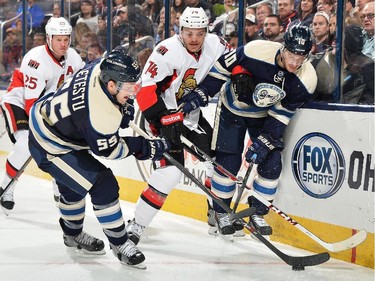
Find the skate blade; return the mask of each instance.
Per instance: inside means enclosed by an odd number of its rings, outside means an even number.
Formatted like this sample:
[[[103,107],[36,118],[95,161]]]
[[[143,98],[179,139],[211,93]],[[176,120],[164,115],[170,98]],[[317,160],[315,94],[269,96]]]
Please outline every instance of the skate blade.
[[[142,270],[146,270],[147,268],[147,266],[143,263],[145,262],[142,262],[138,264],[135,265],[129,264],[125,262],[121,262],[123,261],[119,262],[123,265],[127,266],[128,267]]]
[[[208,233],[209,235],[217,237],[215,236],[219,236],[216,226],[209,226]]]
[[[239,230],[235,232],[233,236],[237,238],[244,237],[245,237],[246,234],[245,234],[244,230]]]
[[[69,254],[78,255],[84,257],[92,257],[96,256],[105,255],[106,253],[104,249],[103,250],[94,252],[85,250],[86,249],[79,249],[75,247],[67,247],[66,249]]]
[[[0,204],[2,210],[4,214],[8,217],[11,212],[11,210],[10,210],[6,208],[5,208]]]
[[[232,234],[228,235],[224,235],[219,233],[219,235],[224,241],[233,242],[234,242],[234,235]]]

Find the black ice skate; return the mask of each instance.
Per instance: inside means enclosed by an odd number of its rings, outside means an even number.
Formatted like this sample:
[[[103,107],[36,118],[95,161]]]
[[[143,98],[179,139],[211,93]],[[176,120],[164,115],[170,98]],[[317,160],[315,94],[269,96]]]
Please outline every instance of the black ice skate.
[[[259,215],[255,214],[250,216],[250,222],[255,229],[262,235],[271,235],[272,233],[272,228],[264,219],[263,215]]]
[[[217,228],[219,234],[223,236],[224,238],[229,240],[233,240],[233,236],[236,230],[235,229],[229,218],[229,214],[227,213],[221,213],[215,212],[215,224]]]
[[[88,255],[104,255],[105,253],[104,247],[104,243],[103,241],[92,236],[82,231],[79,235],[75,236],[71,236],[64,234],[63,235],[64,243],[67,247],[71,248],[75,248],[81,252]]]
[[[129,238],[124,244],[116,246],[110,243],[110,247],[114,255],[120,260],[122,264],[134,267],[141,269],[146,269],[146,267],[143,263],[144,259],[145,261],[145,257],[143,254],[135,245]]]
[[[3,194],[1,198],[0,203],[3,209],[6,209],[3,211],[9,211],[13,209],[15,204],[13,194],[14,189],[11,186],[4,194],[3,191],[5,191],[1,188],[0,194]]]

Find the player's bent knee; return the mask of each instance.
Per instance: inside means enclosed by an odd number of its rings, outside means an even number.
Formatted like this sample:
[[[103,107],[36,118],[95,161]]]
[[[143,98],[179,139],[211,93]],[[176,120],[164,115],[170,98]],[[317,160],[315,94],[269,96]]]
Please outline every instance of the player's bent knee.
[[[119,187],[117,180],[114,175],[112,171],[108,168],[107,168],[99,173],[96,181],[92,187],[89,192],[92,198],[92,203],[95,205],[102,205],[110,203],[118,199]]]

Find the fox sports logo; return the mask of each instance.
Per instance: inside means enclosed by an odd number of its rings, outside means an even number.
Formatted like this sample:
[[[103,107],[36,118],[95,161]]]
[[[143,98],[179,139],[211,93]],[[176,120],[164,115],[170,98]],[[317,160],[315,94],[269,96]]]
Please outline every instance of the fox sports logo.
[[[345,162],[343,154],[340,148],[334,140],[325,134],[314,132],[306,135],[297,142],[292,154],[292,169],[294,177],[302,190],[307,194],[315,198],[324,199],[332,196],[341,188],[345,175]]]

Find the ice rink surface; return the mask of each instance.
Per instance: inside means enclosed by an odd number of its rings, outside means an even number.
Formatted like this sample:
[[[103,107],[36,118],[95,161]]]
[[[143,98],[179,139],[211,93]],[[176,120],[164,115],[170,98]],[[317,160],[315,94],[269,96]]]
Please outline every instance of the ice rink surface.
[[[104,240],[106,245],[106,256],[86,257],[74,252],[69,252],[63,244],[62,233],[58,224],[59,214],[54,202],[51,182],[27,175],[22,175],[16,188],[15,195],[16,204],[14,210],[8,217],[0,213],[0,281],[7,281],[115,281],[119,280],[180,281],[232,281],[250,280],[275,281],[374,281],[374,270],[333,259],[324,264],[313,267],[306,267],[304,271],[294,271],[261,243],[247,235],[232,242],[208,235],[206,223],[160,211],[146,231],[147,237],[142,238],[139,247],[146,257],[147,270],[131,268],[120,264],[110,250],[106,239],[99,224],[93,214],[89,200],[87,200],[85,225],[84,230]],[[281,251],[296,256],[306,255],[312,253],[273,242]],[[121,202],[125,221],[133,217],[134,203]]]

